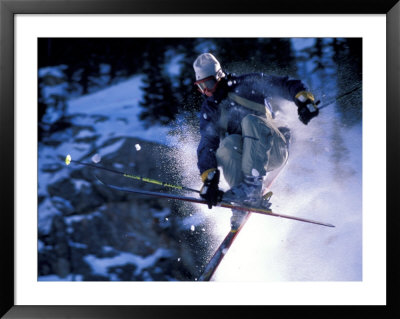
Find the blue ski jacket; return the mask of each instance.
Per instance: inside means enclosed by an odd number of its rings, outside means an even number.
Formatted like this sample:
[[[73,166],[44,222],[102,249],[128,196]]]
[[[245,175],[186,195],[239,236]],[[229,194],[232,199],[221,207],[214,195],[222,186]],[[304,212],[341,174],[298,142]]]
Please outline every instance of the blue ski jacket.
[[[240,104],[229,95],[230,92],[241,98],[266,106],[268,111],[268,100],[275,97],[282,98],[292,101],[295,101],[295,96],[298,92],[307,90],[306,86],[299,80],[291,79],[285,77],[266,75],[262,73],[254,73],[237,76],[229,74],[225,77],[221,79],[216,91],[211,97],[206,97],[201,107],[200,118],[200,130],[201,138],[197,149],[198,167],[201,175],[205,171],[212,168],[217,168],[216,152],[219,146],[220,139],[231,134],[241,134],[241,121],[247,114],[265,115]],[[273,113],[270,108],[266,115]]]

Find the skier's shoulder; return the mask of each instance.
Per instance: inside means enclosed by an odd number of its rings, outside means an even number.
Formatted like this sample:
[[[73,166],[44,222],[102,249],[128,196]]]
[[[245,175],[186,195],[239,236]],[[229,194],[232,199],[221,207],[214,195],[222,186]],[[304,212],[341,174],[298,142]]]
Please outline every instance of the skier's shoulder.
[[[249,81],[253,81],[263,79],[268,79],[272,77],[272,75],[262,72],[250,72],[252,73],[247,73],[239,75],[233,75],[233,78],[237,81],[242,82]]]
[[[248,73],[237,76],[233,75],[230,82],[235,84],[234,87],[246,87],[248,88],[253,87],[257,87],[261,85],[264,86],[269,83],[273,83],[282,79],[273,75],[261,72],[255,72],[251,73]]]
[[[227,79],[230,91],[241,95],[246,94],[250,92],[258,92],[261,88],[265,86],[267,80],[268,83],[268,75],[261,73],[247,73],[245,74],[237,75],[233,75]]]

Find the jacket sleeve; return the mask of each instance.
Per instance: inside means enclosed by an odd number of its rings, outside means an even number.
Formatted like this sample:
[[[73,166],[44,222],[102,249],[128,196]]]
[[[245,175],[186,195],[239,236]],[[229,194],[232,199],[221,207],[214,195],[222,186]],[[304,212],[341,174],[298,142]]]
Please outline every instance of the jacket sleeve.
[[[208,99],[203,102],[201,109],[200,118],[200,133],[201,137],[200,142],[197,149],[198,167],[201,175],[205,171],[211,168],[217,168],[216,151],[218,149],[220,140],[219,136],[218,121],[218,110],[216,105]]]
[[[286,99],[290,101],[295,101],[295,96],[298,92],[303,91],[307,91],[307,87],[302,81],[295,79],[291,79],[287,76],[283,77],[274,76],[270,76],[270,86],[272,95],[279,96]]]
[[[295,96],[298,92],[307,90],[306,85],[302,81],[295,79],[291,79],[286,76],[278,76],[266,75],[262,73],[256,73],[254,74],[248,74],[247,80],[254,85],[256,90],[261,93],[264,97],[280,97],[291,101],[295,101]]]

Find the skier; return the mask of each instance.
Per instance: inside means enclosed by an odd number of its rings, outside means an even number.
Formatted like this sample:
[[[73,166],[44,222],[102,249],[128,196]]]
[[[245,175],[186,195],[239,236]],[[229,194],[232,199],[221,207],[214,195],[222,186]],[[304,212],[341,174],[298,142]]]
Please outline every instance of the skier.
[[[306,125],[311,119],[319,114],[314,96],[301,81],[287,78],[256,73],[237,76],[223,71],[219,62],[211,53],[203,53],[197,57],[193,64],[196,80],[195,84],[201,93],[205,95],[205,99],[201,107],[200,128],[201,139],[197,149],[198,165],[203,185],[200,191],[201,197],[205,199],[210,209],[222,200],[230,202],[234,204],[268,208],[271,204],[262,197],[263,191],[263,181],[268,173],[284,165],[287,160],[290,135],[290,130],[285,127],[278,128],[274,120],[274,115],[270,101],[274,97],[283,98],[294,102],[297,107],[300,121]],[[232,209],[231,228],[239,227],[246,213]],[[219,166],[222,170],[224,177],[230,187],[229,191],[224,192],[219,189],[220,174]]]

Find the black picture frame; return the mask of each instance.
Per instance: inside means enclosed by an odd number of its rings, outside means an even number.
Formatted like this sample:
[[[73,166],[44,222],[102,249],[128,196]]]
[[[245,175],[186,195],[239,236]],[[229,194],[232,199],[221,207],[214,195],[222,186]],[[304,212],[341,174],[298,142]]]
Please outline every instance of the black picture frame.
[[[276,317],[296,316],[296,318],[324,316],[325,317],[344,318],[369,315],[375,318],[391,318],[400,316],[398,307],[399,265],[396,255],[396,243],[399,243],[397,210],[395,196],[395,186],[398,181],[397,166],[399,159],[398,151],[400,90],[399,91],[400,5],[397,0],[351,0],[299,1],[289,0],[256,2],[252,0],[242,1],[218,1],[202,0],[198,1],[170,0],[100,0],[56,0],[48,1],[0,0],[0,156],[1,206],[0,210],[1,222],[0,241],[1,245],[0,280],[0,314],[6,318],[170,318],[203,318],[207,316],[225,317],[232,315],[239,317],[251,316]],[[387,164],[386,168],[387,184],[387,200],[386,207],[387,229],[387,306],[236,306],[63,306],[30,306],[15,305],[14,270],[14,176],[15,172],[14,139],[14,18],[16,14],[65,14],[208,14],[356,14],[385,14],[387,19],[387,97],[386,101],[387,119]],[[377,219],[382,214],[386,212],[377,212]]]

